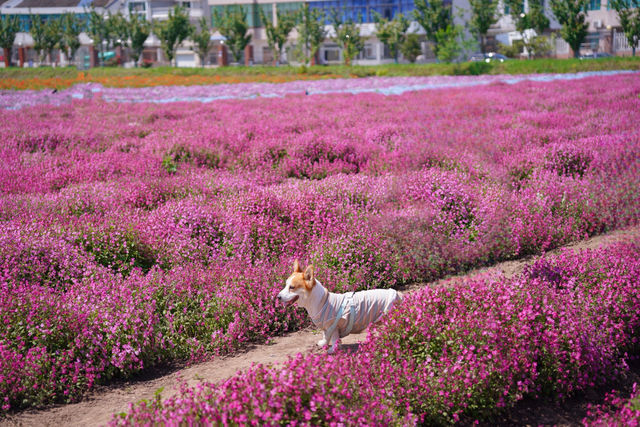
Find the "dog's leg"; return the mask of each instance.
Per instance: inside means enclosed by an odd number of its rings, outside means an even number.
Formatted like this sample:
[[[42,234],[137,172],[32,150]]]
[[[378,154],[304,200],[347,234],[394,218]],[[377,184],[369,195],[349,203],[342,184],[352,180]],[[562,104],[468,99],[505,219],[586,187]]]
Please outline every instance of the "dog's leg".
[[[319,347],[323,347],[328,344],[327,343],[329,338],[327,335],[327,331],[325,330],[323,330],[323,332],[324,338],[318,341],[317,344]]]
[[[329,339],[329,343],[330,347],[328,351],[329,354],[333,354],[335,351],[338,345],[339,336],[339,332],[337,328],[336,328]]]

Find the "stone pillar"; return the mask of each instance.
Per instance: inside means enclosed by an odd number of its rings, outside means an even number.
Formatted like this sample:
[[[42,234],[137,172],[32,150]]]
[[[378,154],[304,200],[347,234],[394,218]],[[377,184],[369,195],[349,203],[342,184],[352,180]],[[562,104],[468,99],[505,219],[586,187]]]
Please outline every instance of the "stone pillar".
[[[94,45],[93,44],[89,46],[90,69],[91,68],[93,68],[97,66],[98,62],[98,54],[96,50]]]
[[[251,45],[247,45],[244,50],[244,54],[245,66],[250,66],[253,62],[253,46]]]
[[[226,47],[222,42],[218,47],[218,61],[217,61],[219,66],[227,66],[228,64],[228,57]]]
[[[3,48],[4,54],[4,59],[5,67],[8,68],[10,67],[11,63],[11,49],[5,48]]]

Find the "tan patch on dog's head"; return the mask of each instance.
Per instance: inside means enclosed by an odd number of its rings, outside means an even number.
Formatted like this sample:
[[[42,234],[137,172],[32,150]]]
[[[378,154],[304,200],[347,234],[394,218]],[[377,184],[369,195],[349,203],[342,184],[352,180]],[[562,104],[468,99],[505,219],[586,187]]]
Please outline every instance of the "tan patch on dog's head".
[[[302,270],[297,260],[294,263],[294,271],[291,276],[286,280],[290,284],[289,288],[290,292],[300,289],[304,289],[307,291],[311,291],[315,284],[315,277],[313,267],[312,265],[309,265],[304,272]]]

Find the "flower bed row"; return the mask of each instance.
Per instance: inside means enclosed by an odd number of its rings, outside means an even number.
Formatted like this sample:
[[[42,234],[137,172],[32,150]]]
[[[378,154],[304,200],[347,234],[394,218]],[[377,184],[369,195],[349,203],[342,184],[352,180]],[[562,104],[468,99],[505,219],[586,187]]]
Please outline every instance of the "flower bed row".
[[[114,418],[114,425],[137,425],[143,423],[188,423],[326,425],[348,424],[387,425],[409,424],[442,425],[459,421],[488,420],[501,410],[526,397],[549,396],[560,399],[615,378],[625,371],[628,356],[640,351],[640,292],[640,247],[636,241],[607,248],[576,253],[569,251],[537,260],[519,276],[509,280],[500,275],[448,282],[440,287],[416,291],[376,326],[355,354],[326,355],[322,354],[299,355],[278,366],[256,366],[219,384],[204,384],[195,389],[184,388],[177,397],[134,405],[128,414]]]
[[[611,426],[618,426],[637,427],[640,423],[640,391],[637,383],[633,383],[632,392],[628,399],[622,398],[619,394],[614,392],[607,395],[604,404],[595,407],[590,409],[587,417],[583,420],[583,424],[588,427]]]
[[[371,94],[302,96],[204,104],[195,103],[122,105],[91,100],[58,107],[42,106],[0,113],[0,132],[6,142],[0,150],[0,381],[3,410],[78,398],[97,381],[134,374],[144,368],[175,359],[225,353],[306,325],[306,313],[285,310],[273,301],[295,258],[315,264],[324,284],[339,291],[392,286],[438,278],[449,273],[539,252],[603,231],[637,223],[640,213],[639,81],[632,75],[561,82],[531,83],[419,92],[389,97]]]

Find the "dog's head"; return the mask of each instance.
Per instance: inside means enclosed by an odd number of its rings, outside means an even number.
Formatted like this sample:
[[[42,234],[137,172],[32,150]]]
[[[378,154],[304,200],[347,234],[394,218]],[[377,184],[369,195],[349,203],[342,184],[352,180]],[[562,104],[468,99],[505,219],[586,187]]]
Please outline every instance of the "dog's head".
[[[304,301],[308,298],[315,284],[315,278],[313,266],[309,265],[303,272],[297,260],[294,263],[293,272],[286,281],[285,287],[278,293],[278,299],[284,304],[288,306],[299,300]]]

